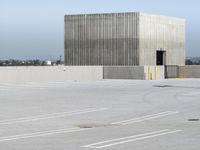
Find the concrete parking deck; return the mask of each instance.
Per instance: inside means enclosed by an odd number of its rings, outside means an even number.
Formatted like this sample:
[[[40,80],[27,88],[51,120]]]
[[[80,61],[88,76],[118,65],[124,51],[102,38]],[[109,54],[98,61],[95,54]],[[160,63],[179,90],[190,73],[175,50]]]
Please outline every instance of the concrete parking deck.
[[[189,79],[191,80],[172,80],[150,81],[120,80],[110,80],[86,82],[69,81],[67,82],[38,83],[16,84],[0,84],[0,148],[3,150],[87,150],[93,149],[114,150],[181,150],[199,150],[200,144],[199,140],[200,138],[199,130],[200,124],[200,103],[199,99],[200,93],[200,80]]]

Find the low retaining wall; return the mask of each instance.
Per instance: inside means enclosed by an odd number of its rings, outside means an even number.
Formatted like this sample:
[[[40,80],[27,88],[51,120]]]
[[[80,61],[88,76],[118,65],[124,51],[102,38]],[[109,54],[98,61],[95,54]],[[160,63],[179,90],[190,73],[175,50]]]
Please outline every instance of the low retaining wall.
[[[103,69],[103,78],[106,79],[138,79],[143,80],[145,79],[144,72],[144,66],[104,66]]]
[[[179,66],[179,78],[200,78],[200,65],[189,65],[187,66]]]
[[[164,69],[161,68],[163,67],[153,66],[43,66],[38,66],[30,67],[32,66],[27,66],[25,67],[0,67],[0,83],[16,83],[37,82],[58,82],[70,80],[93,80],[114,79],[130,79],[147,80],[151,80],[164,79]]]
[[[104,76],[103,74],[104,79],[130,79],[147,80],[159,80],[164,79],[164,66],[104,66],[103,69],[104,73],[103,71]]]
[[[38,66],[30,67],[32,66],[29,66],[25,67],[0,67],[0,83],[15,83],[34,82],[53,82],[71,80],[102,80],[103,78],[103,67],[101,66],[80,66],[82,67],[76,66],[72,66],[74,67],[68,66]]]

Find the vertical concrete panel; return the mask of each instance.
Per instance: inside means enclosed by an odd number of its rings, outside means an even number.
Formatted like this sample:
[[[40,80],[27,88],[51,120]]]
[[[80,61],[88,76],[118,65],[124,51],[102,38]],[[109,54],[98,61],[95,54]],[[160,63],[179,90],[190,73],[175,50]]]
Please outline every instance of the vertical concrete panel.
[[[129,14],[129,57],[128,62],[129,60],[129,65],[131,65],[135,63],[134,56],[134,50],[133,52],[134,46],[134,40],[135,42],[134,37],[134,21],[133,17],[134,19],[134,14]]]
[[[111,38],[112,36],[111,43],[112,45],[111,46],[112,60],[111,65],[117,64],[116,63],[116,23],[117,19],[116,14],[112,14],[112,24],[111,22],[112,30],[112,34]]]
[[[104,66],[103,69],[103,78],[106,79],[132,79],[143,80],[144,78],[144,67],[142,66]]]
[[[103,15],[99,15],[99,49],[98,53],[99,51],[98,56],[99,57],[98,60],[99,64],[97,65],[103,64],[103,48],[104,50],[103,43],[103,18],[104,20]]]
[[[73,49],[74,51],[73,44],[74,46],[73,41],[74,41],[73,38],[73,21],[72,16],[68,16],[70,17],[65,18],[65,64],[68,65],[72,65],[73,63]]]
[[[97,30],[96,28],[98,27],[95,23],[97,19],[96,19],[94,15],[90,15],[90,40],[89,38],[90,42],[90,53],[89,51],[90,55],[90,65],[95,64],[96,62],[96,58],[98,58],[98,49],[96,49],[96,47],[97,43],[96,45],[97,36],[96,32]],[[94,51],[95,50],[97,51]]]
[[[123,62],[124,64],[123,57],[124,59],[124,54],[123,50],[124,52],[123,39],[123,14],[118,14],[118,19],[117,34],[117,61],[119,65],[124,65]]]

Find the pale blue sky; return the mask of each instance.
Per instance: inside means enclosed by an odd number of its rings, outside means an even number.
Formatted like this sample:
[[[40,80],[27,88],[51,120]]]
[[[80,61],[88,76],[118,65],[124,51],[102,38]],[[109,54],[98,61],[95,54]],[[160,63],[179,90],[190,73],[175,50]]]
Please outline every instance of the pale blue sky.
[[[54,59],[59,58],[59,55],[63,55],[64,47],[64,15],[67,14],[92,13],[119,12],[131,12],[138,11],[163,15],[185,18],[187,23],[186,26],[186,36],[187,56],[200,56],[200,41],[199,43],[200,35],[200,1],[198,0],[0,0],[0,59],[7,59],[11,58],[24,59],[32,59],[36,58],[45,59]]]

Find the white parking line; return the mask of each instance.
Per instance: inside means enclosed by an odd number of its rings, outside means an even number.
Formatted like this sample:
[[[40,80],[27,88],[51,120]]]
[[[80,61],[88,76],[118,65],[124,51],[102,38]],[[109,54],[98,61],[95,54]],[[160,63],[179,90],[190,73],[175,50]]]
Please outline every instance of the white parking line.
[[[106,108],[90,108],[86,109],[80,110],[69,112],[64,112],[56,113],[41,115],[26,117],[13,119],[3,120],[0,121],[0,125],[16,124],[17,123],[28,122],[42,120],[50,119],[54,118],[58,118],[70,116],[84,114],[94,112],[103,111],[108,109]]]
[[[196,96],[200,95],[200,92],[189,92],[191,93],[182,94],[185,96]]]
[[[121,144],[123,144],[136,141],[142,140],[146,139],[160,136],[179,132],[183,131],[181,130],[175,130],[171,131],[168,129],[164,129],[166,130],[162,130],[151,132],[146,133],[132,136],[120,138],[100,142],[87,145],[81,147],[91,148],[95,148],[99,149],[113,146]]]
[[[167,116],[179,113],[180,112],[174,111],[165,111],[167,112],[163,112],[149,115],[144,116],[131,119],[121,121],[112,123],[112,124],[116,124],[125,125],[131,124],[144,121],[155,119]]]
[[[68,128],[70,129],[63,129],[55,130],[51,130],[47,131],[39,132],[24,134],[9,136],[4,137],[0,137],[0,142],[7,141],[17,140],[22,139],[30,138],[39,137],[51,135],[57,134],[68,133],[81,131],[88,130],[88,129],[72,128]]]

